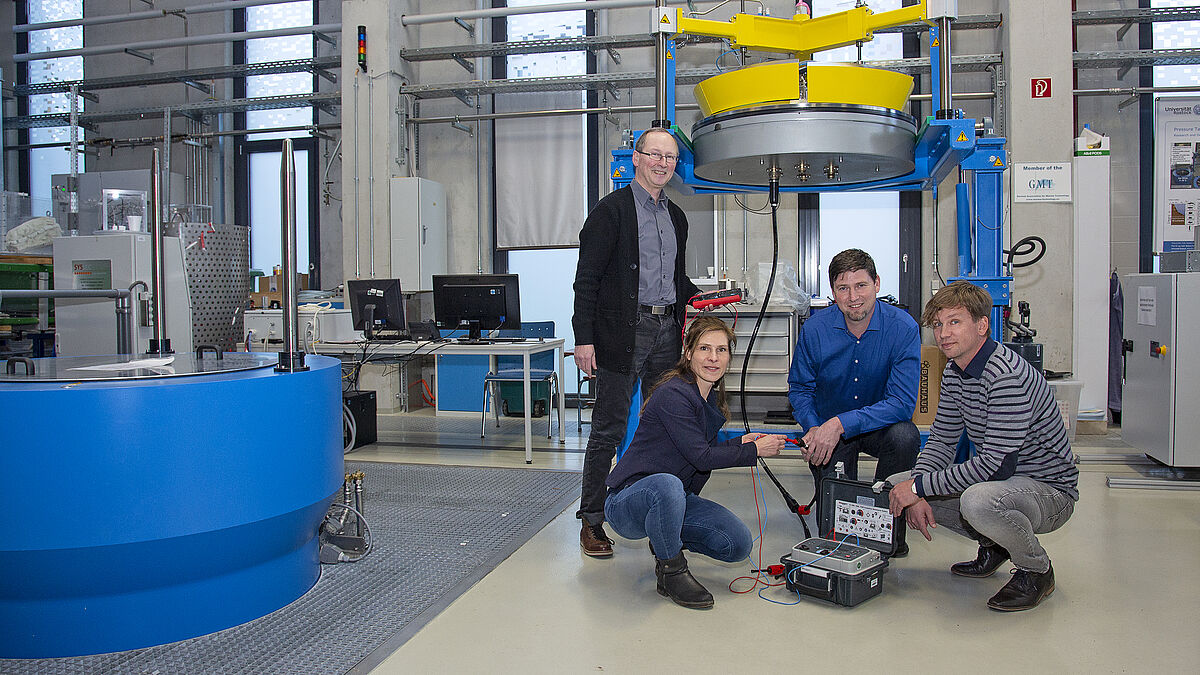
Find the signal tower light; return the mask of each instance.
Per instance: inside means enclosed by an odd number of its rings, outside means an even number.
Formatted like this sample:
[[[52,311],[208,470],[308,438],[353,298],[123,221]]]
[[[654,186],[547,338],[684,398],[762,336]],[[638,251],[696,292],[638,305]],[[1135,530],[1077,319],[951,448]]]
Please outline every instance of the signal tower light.
[[[363,25],[358,25],[358,39],[357,54],[358,66],[363,72],[367,72],[366,51],[366,27]]]

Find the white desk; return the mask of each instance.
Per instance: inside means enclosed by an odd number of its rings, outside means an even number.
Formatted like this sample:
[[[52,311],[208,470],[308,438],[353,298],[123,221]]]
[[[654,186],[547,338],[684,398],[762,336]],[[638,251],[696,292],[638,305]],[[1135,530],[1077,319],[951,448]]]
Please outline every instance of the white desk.
[[[525,455],[527,464],[532,464],[532,412],[530,370],[531,356],[555,349],[558,353],[558,385],[559,444],[565,444],[562,428],[565,407],[564,352],[565,339],[560,338],[543,339],[530,339],[520,342],[501,342],[485,344],[466,344],[452,341],[444,342],[373,342],[369,348],[370,355],[407,356],[442,355],[485,355],[489,357],[490,370],[496,371],[496,356],[521,356],[523,361]],[[359,358],[362,353],[363,342],[316,342],[311,348],[318,354]]]

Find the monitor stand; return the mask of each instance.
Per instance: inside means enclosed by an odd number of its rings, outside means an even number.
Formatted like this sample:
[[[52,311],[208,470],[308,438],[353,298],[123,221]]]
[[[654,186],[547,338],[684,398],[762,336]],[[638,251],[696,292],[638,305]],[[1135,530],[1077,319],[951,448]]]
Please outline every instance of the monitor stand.
[[[391,330],[376,330],[367,336],[367,341],[386,342],[412,341],[410,334],[406,332]]]
[[[491,344],[489,340],[482,339],[481,323],[478,321],[468,321],[468,334],[466,338],[459,338],[457,342],[460,344],[480,345]]]
[[[364,336],[367,342],[387,342],[410,341],[411,339],[409,332],[386,329],[380,330],[374,328],[374,317],[375,305],[368,304],[364,307],[366,318],[364,329]]]

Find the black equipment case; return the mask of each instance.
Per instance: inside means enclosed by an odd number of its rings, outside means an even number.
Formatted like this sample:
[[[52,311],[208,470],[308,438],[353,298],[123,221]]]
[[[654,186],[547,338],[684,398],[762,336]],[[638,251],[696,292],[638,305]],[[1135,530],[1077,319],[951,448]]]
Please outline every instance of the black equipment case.
[[[847,607],[852,607],[882,592],[882,577],[888,566],[888,559],[904,544],[905,526],[902,518],[894,518],[888,513],[890,485],[884,484],[878,492],[868,483],[835,478],[822,479],[818,518],[818,536],[798,543],[791,552],[780,559],[785,568],[785,580],[788,590]]]

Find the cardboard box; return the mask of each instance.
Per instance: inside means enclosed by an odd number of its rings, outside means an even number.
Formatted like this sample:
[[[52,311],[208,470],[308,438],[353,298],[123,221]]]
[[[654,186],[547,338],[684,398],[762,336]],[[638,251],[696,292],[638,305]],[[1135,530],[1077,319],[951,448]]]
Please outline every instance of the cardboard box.
[[[257,276],[257,289],[250,292],[250,302],[254,308],[263,309],[271,309],[273,302],[280,306],[282,305],[282,275]],[[307,274],[298,274],[297,278],[298,290],[308,290],[308,279]]]
[[[257,291],[260,293],[282,293],[282,275],[276,275],[262,276],[257,278]],[[308,290],[308,279],[307,274],[297,274],[298,286],[298,290]]]
[[[917,401],[912,421],[918,425],[928,425],[932,424],[936,415],[943,372],[947,364],[947,358],[937,346],[922,345],[920,358],[919,381]]]
[[[260,292],[251,294],[251,301],[255,309],[269,309],[273,308],[273,303],[276,308],[282,307],[282,292]]]

